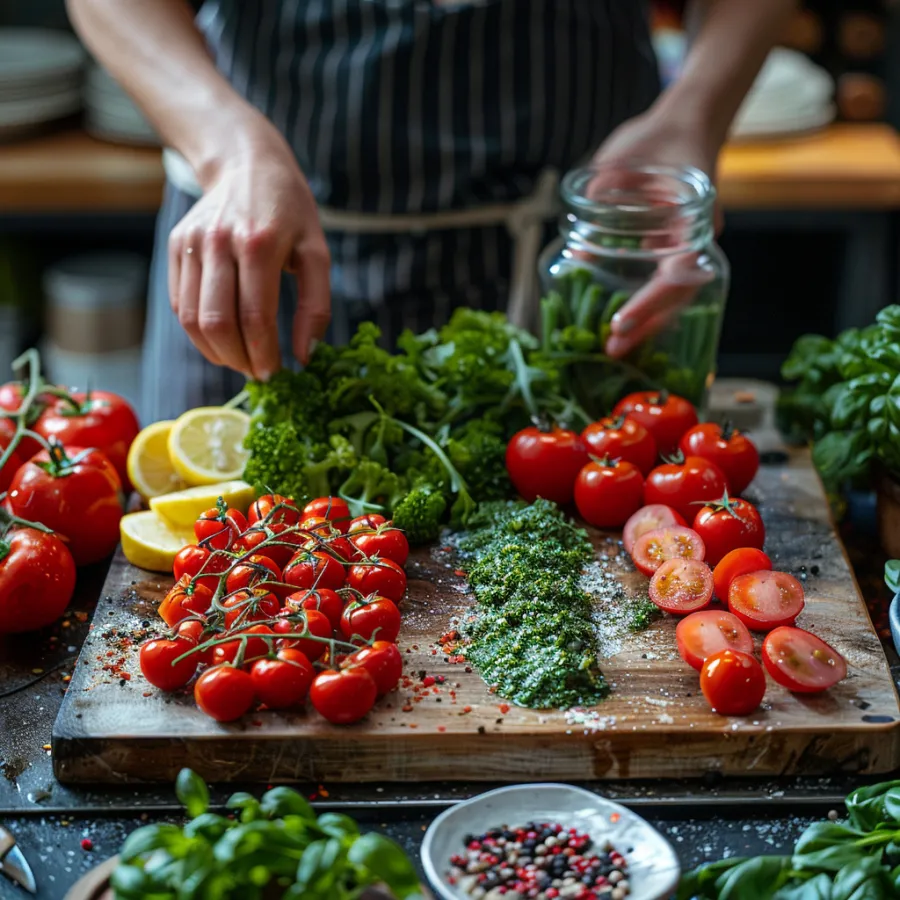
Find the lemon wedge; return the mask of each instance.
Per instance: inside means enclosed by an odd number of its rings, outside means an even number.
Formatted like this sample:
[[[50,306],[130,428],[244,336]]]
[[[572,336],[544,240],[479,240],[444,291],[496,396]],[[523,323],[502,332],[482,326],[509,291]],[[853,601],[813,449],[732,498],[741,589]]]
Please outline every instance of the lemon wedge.
[[[134,566],[156,572],[172,572],[174,559],[176,555],[184,546],[195,542],[194,531],[172,526],[152,510],[132,513],[123,516],[120,522],[120,537],[125,558]]]
[[[246,513],[255,496],[255,490],[244,481],[235,480],[212,485],[202,485],[154,497],[150,501],[150,508],[173,525],[190,529],[196,520],[205,510],[215,507],[219,497],[222,497],[227,506]]]
[[[188,411],[176,420],[170,431],[167,445],[172,466],[189,486],[210,485],[241,478],[249,453],[242,445],[249,428],[250,417],[241,410],[222,407],[202,407]]]
[[[168,449],[168,439],[174,421],[161,421],[152,424],[141,430],[131,445],[127,458],[127,473],[132,484],[145,500],[183,488],[185,484],[172,465]]]

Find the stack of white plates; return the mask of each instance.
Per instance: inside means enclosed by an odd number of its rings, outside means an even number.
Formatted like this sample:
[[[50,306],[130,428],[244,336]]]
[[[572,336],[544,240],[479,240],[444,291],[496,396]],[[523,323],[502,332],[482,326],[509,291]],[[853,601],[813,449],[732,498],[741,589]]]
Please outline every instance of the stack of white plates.
[[[86,55],[78,40],[66,33],[47,29],[1,28],[0,33],[0,140],[12,140],[26,135],[49,123],[78,112],[82,104],[82,76]]]
[[[771,53],[737,115],[731,134],[732,139],[756,139],[791,135],[824,127],[835,118],[835,106],[833,102],[834,82],[830,75],[799,52],[783,48],[776,48]]]
[[[88,131],[97,138],[122,143],[159,146],[159,140],[154,130],[131,99],[107,71],[97,65],[92,65],[88,72],[85,85],[84,100],[86,111],[85,123]]]

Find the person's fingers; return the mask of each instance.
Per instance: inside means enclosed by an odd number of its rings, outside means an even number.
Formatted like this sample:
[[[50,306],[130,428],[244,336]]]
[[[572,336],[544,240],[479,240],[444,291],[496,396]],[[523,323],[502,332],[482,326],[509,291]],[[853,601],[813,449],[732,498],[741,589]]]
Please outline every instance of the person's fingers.
[[[302,242],[295,250],[291,266],[297,276],[298,297],[292,337],[292,345],[295,356],[304,364],[308,363],[314,344],[325,336],[331,317],[330,276],[330,255],[324,239]]]
[[[239,326],[237,311],[238,304],[235,265],[231,247],[230,234],[214,230],[207,233],[204,240],[202,278],[199,294],[198,323],[201,335],[221,364],[247,375],[250,369]]]
[[[677,310],[673,309],[663,312],[644,320],[632,331],[624,335],[612,335],[608,338],[605,348],[605,353],[612,358],[621,358],[626,356],[640,345],[645,340],[663,330],[670,321],[672,314]]]
[[[176,228],[170,235],[168,243],[168,287],[170,307],[177,317],[178,313],[181,272],[181,257],[184,249],[183,238],[180,232]]]
[[[188,234],[185,238],[184,248],[180,258],[180,273],[177,294],[177,316],[180,324],[199,351],[213,364],[220,364],[218,356],[209,345],[200,328],[199,309],[200,292],[202,277],[202,262],[200,254],[200,244],[198,240],[192,240]]]
[[[262,229],[237,237],[235,246],[238,260],[238,318],[247,360],[248,369],[256,379],[266,381],[281,367],[281,361],[277,328],[280,282],[283,259],[278,244],[278,235],[276,229]]]

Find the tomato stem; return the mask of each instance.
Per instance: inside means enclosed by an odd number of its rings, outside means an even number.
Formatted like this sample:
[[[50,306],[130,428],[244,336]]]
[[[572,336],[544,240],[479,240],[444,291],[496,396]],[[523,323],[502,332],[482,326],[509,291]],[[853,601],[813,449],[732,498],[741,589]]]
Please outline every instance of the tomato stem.
[[[0,540],[4,540],[9,531],[14,527],[29,528],[49,534],[56,534],[53,530],[38,522],[34,522],[24,519],[1,507],[0,508]]]
[[[726,442],[730,442],[736,431],[736,430],[732,421],[726,418],[721,427],[721,439]]]

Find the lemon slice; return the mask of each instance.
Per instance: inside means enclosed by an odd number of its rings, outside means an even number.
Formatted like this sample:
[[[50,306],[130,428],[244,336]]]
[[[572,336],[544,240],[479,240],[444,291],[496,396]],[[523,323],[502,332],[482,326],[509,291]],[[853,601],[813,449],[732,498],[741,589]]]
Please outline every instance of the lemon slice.
[[[142,511],[124,515],[120,522],[120,535],[123,551],[126,558],[132,565],[155,572],[172,572],[174,559],[179,550],[195,541],[193,531],[172,526],[153,511]]]
[[[194,487],[155,497],[150,500],[150,508],[173,525],[186,528],[192,528],[195,521],[205,510],[215,507],[219,497],[223,498],[227,506],[245,513],[255,498],[255,492],[249,484],[240,480],[235,480],[213,485]]]
[[[191,486],[215,484],[240,478],[249,454],[242,444],[249,428],[250,418],[244,411],[221,407],[201,407],[188,412],[177,419],[169,434],[168,447],[171,462],[177,473]]]
[[[172,466],[168,450],[168,439],[174,421],[161,421],[150,425],[141,430],[131,445],[127,458],[127,473],[132,484],[145,500],[185,487],[185,483]]]

